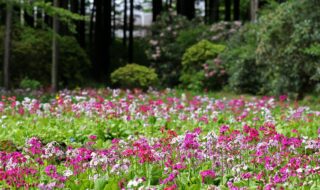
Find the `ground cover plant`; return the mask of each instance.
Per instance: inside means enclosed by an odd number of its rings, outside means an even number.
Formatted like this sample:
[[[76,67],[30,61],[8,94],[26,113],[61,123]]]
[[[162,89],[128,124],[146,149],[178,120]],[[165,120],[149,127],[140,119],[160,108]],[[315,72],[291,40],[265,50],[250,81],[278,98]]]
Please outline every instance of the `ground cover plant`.
[[[54,97],[41,98],[45,95],[34,94],[33,98],[9,96],[2,96],[0,103],[0,187],[4,189],[121,189],[286,189],[294,188],[307,189],[317,189],[320,184],[320,130],[319,126],[320,112],[291,101],[285,96],[277,97],[260,97],[216,98],[208,94],[197,95],[171,90],[142,92],[138,90],[129,91],[108,89],[94,90],[87,90],[62,91]]]

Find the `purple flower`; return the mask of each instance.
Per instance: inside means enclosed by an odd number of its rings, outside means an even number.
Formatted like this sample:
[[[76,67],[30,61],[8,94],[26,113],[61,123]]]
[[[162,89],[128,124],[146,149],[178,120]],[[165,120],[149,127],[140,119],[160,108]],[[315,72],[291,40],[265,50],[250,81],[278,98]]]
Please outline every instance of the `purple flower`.
[[[224,125],[220,127],[220,133],[222,134],[230,129],[229,128],[229,127],[225,125]]]
[[[53,165],[48,165],[45,169],[45,173],[49,176],[51,176],[57,173],[56,167]]]
[[[175,171],[172,172],[167,178],[162,181],[161,180],[161,184],[166,184],[173,181],[179,173],[179,172],[175,170]]]

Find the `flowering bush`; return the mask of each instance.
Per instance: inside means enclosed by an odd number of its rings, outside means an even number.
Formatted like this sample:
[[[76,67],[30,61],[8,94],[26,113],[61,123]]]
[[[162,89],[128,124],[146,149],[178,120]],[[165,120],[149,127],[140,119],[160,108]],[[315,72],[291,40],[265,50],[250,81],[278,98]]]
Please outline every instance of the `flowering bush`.
[[[204,24],[202,20],[196,19],[192,21],[188,21],[185,17],[176,14],[172,11],[163,13],[156,22],[152,24],[149,39],[150,46],[147,50],[147,54],[150,60],[152,67],[156,69],[156,71],[159,75],[160,83],[166,86],[175,86],[179,84],[179,78],[181,75],[182,66],[181,64],[183,55],[188,48],[202,40],[206,40],[217,43],[224,41],[237,32],[241,26],[241,22],[222,22],[209,26]]]
[[[203,40],[187,49],[182,58],[182,73],[180,79],[183,86],[194,90],[198,90],[210,87],[210,84],[211,83],[206,82],[206,78],[212,77],[213,79],[219,78],[214,76],[213,77],[215,70],[212,66],[210,69],[213,69],[213,71],[209,71],[209,67],[210,62],[206,63],[208,60],[212,60],[217,57],[219,53],[220,53],[225,49],[225,45],[214,44],[206,40]],[[214,62],[213,65],[218,66],[219,62]]]
[[[150,47],[147,51],[147,54],[151,62],[151,66],[157,70],[155,71],[159,74],[159,78],[162,84],[169,86],[173,86],[177,84],[180,72],[180,63],[183,52],[187,47],[180,45],[177,41],[180,32],[187,29],[187,28],[191,27],[191,23],[184,16],[174,15],[173,11],[164,13],[158,17],[157,21],[151,26],[151,36],[149,37]]]

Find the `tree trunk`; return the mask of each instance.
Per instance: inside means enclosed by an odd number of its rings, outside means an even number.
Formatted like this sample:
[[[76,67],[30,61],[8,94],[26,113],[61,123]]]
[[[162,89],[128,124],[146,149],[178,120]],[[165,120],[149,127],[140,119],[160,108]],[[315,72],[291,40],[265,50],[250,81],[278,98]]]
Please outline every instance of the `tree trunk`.
[[[124,0],[124,11],[123,26],[123,46],[126,47],[127,45],[127,2],[128,4],[127,0]]]
[[[6,4],[0,4],[0,25],[5,25],[5,19],[6,9],[5,11],[6,7]]]
[[[97,0],[94,0],[93,5],[91,12],[90,19],[89,38],[89,42],[91,55],[91,60],[94,65],[95,61],[95,57],[94,54],[95,56],[94,43],[95,45],[94,33],[96,22],[95,17],[96,19],[96,8]]]
[[[83,49],[85,46],[85,25],[84,21],[77,21],[76,25],[76,29],[77,33],[76,36],[78,42]],[[81,3],[83,3],[82,1],[84,0],[78,1],[80,0],[71,0],[71,11],[74,13],[79,14],[83,16],[85,16],[85,12],[83,12],[83,7],[81,6],[86,6]]]
[[[219,8],[220,4],[219,0],[209,0],[208,7],[209,5],[209,23],[211,24],[215,22],[218,22],[219,20]]]
[[[205,5],[204,9],[205,13],[204,18],[204,22],[208,24],[209,22],[209,0],[206,0],[204,1]]]
[[[74,13],[79,14],[79,0],[71,0],[71,12]],[[80,40],[79,35],[80,26],[79,28],[79,22],[77,22],[76,25],[76,37],[79,44],[80,44],[79,41]]]
[[[11,36],[12,18],[12,2],[11,4],[10,0],[7,0],[6,3],[6,24],[5,31],[4,50],[4,72],[4,85],[5,89],[9,89],[10,81],[9,73],[10,59],[11,40]]]
[[[20,1],[20,7],[21,5],[20,10],[20,22],[21,26],[24,26],[25,21],[24,17],[25,11],[23,5],[24,7],[24,0],[20,0],[19,3]]]
[[[257,14],[259,5],[258,0],[251,0],[251,7],[250,11],[251,15],[250,13],[251,17],[251,22],[256,22],[257,20]]]
[[[234,0],[234,4],[233,8],[234,6],[233,10],[234,16],[234,20],[236,21],[240,20],[240,0]]]
[[[133,63],[133,53],[134,55],[133,45],[134,41],[133,37],[134,27],[134,0],[130,0],[130,14],[129,31],[129,43],[128,52],[129,50],[128,55],[128,61],[129,63]]]
[[[81,20],[83,21],[79,21],[79,43],[83,49],[84,48],[86,47],[86,31],[85,26],[86,28],[85,21]],[[86,10],[85,12],[86,7],[86,3],[85,0],[80,0],[80,15],[82,16],[86,16]]]
[[[102,80],[101,77],[101,66],[103,63],[101,52],[101,46],[102,32],[103,27],[100,25],[103,23],[102,18],[102,11],[103,13],[102,6],[102,0],[95,0],[95,15],[93,19],[95,21],[94,26],[93,35],[92,33],[93,41],[93,63],[93,67],[94,71],[93,76],[94,76],[96,80],[100,82]]]
[[[116,37],[116,13],[117,15],[116,10],[116,0],[113,0],[112,5],[112,14],[113,12],[112,17],[112,37],[114,41]]]
[[[103,0],[104,12],[103,16],[104,18],[103,31],[104,31],[103,35],[105,35],[104,39],[102,40],[103,44],[101,44],[101,52],[103,59],[103,63],[102,61],[103,66],[102,75],[101,75],[103,80],[106,81],[106,79],[109,80],[110,70],[110,50],[112,39],[111,41],[112,24],[111,26],[112,12],[112,2]]]
[[[231,0],[225,0],[225,21],[230,21],[231,19]]]
[[[153,18],[153,22],[155,22],[157,17],[161,14],[163,6],[162,8],[162,0],[152,0],[152,8]]]
[[[86,46],[86,22],[84,20],[80,20],[82,21],[79,21],[79,43],[82,48],[85,48]],[[80,15],[82,16],[86,16],[86,1],[84,0],[80,0]]]
[[[55,14],[53,17],[53,30],[52,49],[52,59],[51,78],[51,89],[52,93],[55,93],[57,91],[58,87],[58,78],[57,80],[58,74],[57,72],[58,68],[58,59],[59,50],[57,38],[59,31],[59,23],[58,18]],[[54,0],[53,6],[55,7],[59,7],[59,0]]]
[[[178,0],[177,3],[177,13],[187,17],[190,21],[191,20],[195,17],[195,0]]]
[[[62,35],[67,35],[69,34],[68,27],[66,24],[62,23],[61,23],[59,27],[59,34]],[[59,7],[64,9],[67,10],[68,10],[68,6],[69,0],[59,0]]]
[[[109,74],[110,55],[109,50],[110,52],[111,36],[111,19],[112,5],[112,1],[98,0],[96,0],[96,5],[95,3],[96,10],[94,32],[94,51],[93,56],[94,60],[93,65],[94,72],[94,76],[98,82],[106,82],[106,80]]]
[[[183,0],[177,0],[176,2],[176,6],[177,14],[182,14],[182,8]]]

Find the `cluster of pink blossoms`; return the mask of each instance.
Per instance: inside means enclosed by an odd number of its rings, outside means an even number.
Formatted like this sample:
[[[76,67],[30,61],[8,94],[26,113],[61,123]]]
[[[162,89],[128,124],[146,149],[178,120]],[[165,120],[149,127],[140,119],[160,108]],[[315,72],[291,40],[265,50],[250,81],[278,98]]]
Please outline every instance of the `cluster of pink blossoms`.
[[[44,189],[73,188],[92,189],[102,185],[106,188],[130,189],[163,189],[168,190],[192,188],[197,189],[216,189],[222,187],[234,190],[247,189],[287,189],[299,187],[314,187],[320,184],[320,128],[316,125],[320,120],[320,113],[304,106],[292,105],[286,96],[282,96],[278,99],[271,97],[254,98],[249,100],[245,98],[231,99],[217,99],[206,96],[192,96],[188,94],[178,94],[173,91],[151,91],[147,93],[116,90],[84,90],[80,91],[63,91],[48,102],[43,102],[38,99],[25,98],[21,101],[14,97],[0,97],[0,126],[3,130],[0,135],[25,133],[25,144],[11,149],[0,149],[0,188],[8,189],[13,188],[30,189],[35,188]],[[56,141],[49,141],[41,136],[36,130],[28,129],[48,118],[54,123],[63,122],[71,125],[77,121],[79,126],[77,131],[65,126]],[[90,128],[86,126],[87,120],[97,122],[96,126]],[[8,119],[22,122],[14,128]],[[123,135],[117,132],[128,128],[132,131]],[[32,126],[23,126],[23,122],[35,124]],[[99,126],[99,122],[105,122],[108,126]],[[112,132],[112,124],[118,128]]]

